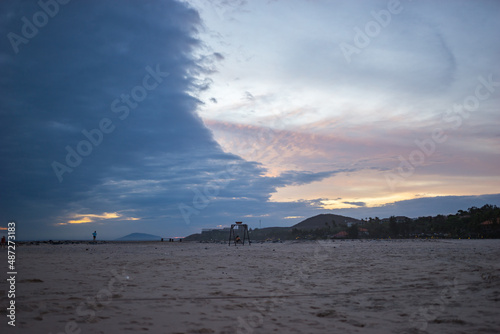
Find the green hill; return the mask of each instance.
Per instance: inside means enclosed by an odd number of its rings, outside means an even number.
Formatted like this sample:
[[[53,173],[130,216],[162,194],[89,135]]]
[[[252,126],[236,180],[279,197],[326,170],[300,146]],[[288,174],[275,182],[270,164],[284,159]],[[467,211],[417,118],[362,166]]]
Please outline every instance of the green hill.
[[[320,214],[315,216],[308,218],[297,224],[291,227],[300,230],[311,230],[322,229],[331,227],[332,228],[341,226],[349,223],[356,224],[361,224],[363,221],[353,218],[339,215],[331,214]]]

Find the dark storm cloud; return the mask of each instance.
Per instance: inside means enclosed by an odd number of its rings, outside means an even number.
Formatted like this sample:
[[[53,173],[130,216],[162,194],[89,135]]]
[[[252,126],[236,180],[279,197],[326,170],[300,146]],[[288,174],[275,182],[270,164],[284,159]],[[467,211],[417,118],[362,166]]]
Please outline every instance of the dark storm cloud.
[[[344,201],[346,202],[342,202],[342,203],[351,205],[359,207],[365,207],[366,205],[366,203],[364,202],[354,202]]]
[[[87,224],[98,224],[102,236],[112,236],[144,229],[158,233],[186,234],[188,227],[178,208],[180,204],[192,205],[198,190],[203,191],[215,183],[217,196],[209,196],[210,203],[193,217],[190,229],[210,221],[210,215],[217,217],[222,204],[230,217],[249,212],[267,211],[265,203],[277,187],[293,184],[297,185],[323,179],[333,173],[289,172],[274,178],[263,177],[265,171],[259,164],[245,161],[237,156],[223,152],[196,113],[199,102],[189,94],[205,88],[209,79],[200,79],[200,74],[211,72],[192,56],[200,43],[195,37],[200,21],[198,13],[181,3],[172,1],[116,3],[112,1],[84,3],[74,1],[62,6],[25,44],[2,38],[0,59],[1,65],[1,141],[2,162],[0,169],[1,186],[5,191],[0,206],[0,221],[15,219],[24,238],[78,237],[91,228]],[[42,9],[34,3],[2,3],[3,18],[0,30],[2,37],[12,33],[23,36],[25,19],[32,20]],[[223,60],[222,55],[215,54],[216,59]]]
[[[273,178],[274,182],[272,183],[278,183],[279,186],[284,186],[288,184],[291,185],[301,185],[319,181],[332,176],[337,173],[341,172],[352,171],[350,170],[342,170],[338,171],[317,172],[315,173],[311,172],[291,171],[283,172],[278,178]]]
[[[216,60],[221,61],[225,59],[225,57],[220,53],[216,52],[213,54]]]
[[[214,174],[230,163],[239,163],[244,168],[255,168],[237,157],[223,153],[195,112],[198,102],[187,93],[200,88],[192,78],[203,70],[191,55],[199,42],[193,37],[200,22],[197,12],[178,2],[162,1],[143,3],[132,1],[118,3],[109,1],[85,3],[75,1],[58,8],[58,13],[44,25],[38,28],[38,33],[25,43],[12,44],[7,37],[2,39],[0,60],[2,73],[1,108],[2,163],[0,167],[1,186],[5,190],[0,209],[0,220],[16,219],[21,222],[21,231],[33,238],[50,224],[62,222],[71,215],[133,210],[131,216],[173,216],[175,212],[167,209],[173,203],[191,197],[187,189],[190,185],[203,183],[206,175]],[[12,32],[23,37],[23,16],[32,21],[33,14],[43,10],[34,3],[4,3],[2,7],[3,18],[0,35],[6,36]]]

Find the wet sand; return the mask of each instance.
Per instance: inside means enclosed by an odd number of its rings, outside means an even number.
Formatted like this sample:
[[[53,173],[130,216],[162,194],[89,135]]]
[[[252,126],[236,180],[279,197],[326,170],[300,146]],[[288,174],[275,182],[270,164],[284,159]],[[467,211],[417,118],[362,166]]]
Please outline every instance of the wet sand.
[[[323,333],[500,333],[500,240],[400,240],[356,241],[260,243],[236,247],[220,244],[152,242],[144,243],[61,244],[19,245],[17,249],[16,304],[16,328],[7,325],[7,251],[1,250],[1,289],[0,330],[4,333]]]

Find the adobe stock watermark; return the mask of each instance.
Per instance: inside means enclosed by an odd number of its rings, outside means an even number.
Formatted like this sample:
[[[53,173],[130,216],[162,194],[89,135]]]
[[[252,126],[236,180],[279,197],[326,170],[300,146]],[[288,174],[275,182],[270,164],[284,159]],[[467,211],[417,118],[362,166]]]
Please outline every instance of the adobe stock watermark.
[[[197,215],[204,209],[209,206],[210,202],[216,197],[217,197],[221,190],[225,189],[231,180],[242,168],[237,164],[226,164],[226,170],[215,174],[211,181],[206,184],[203,188],[193,188],[192,190],[194,194],[191,206],[184,203],[179,204],[178,208],[186,224],[189,225],[191,220],[191,215]]]
[[[80,140],[74,148],[68,145],[65,148],[67,152],[64,162],[65,164],[58,161],[53,161],[51,166],[59,182],[63,182],[63,174],[70,173],[82,163],[84,157],[88,157],[92,153],[93,149],[101,145],[104,139],[104,135],[112,133],[117,128],[110,118],[104,117],[99,122],[97,127],[90,130],[84,129],[81,132],[85,139]],[[129,94],[122,94],[117,98],[111,102],[110,107],[111,111],[116,114],[121,121],[127,119],[130,113],[131,109],[136,109],[139,105],[139,103],[145,100],[150,92],[157,88],[170,73],[160,71],[160,65],[156,65],[154,70],[150,66],[146,66],[145,70],[147,73],[142,80],[142,84],[136,86],[131,89]]]
[[[20,35],[10,31],[7,36],[15,54],[19,54],[19,46],[22,44],[28,44],[30,40],[37,36],[40,29],[47,25],[51,18],[53,18],[59,13],[60,5],[67,5],[71,0],[39,0],[37,3],[41,10],[34,13],[30,21],[25,15],[21,19],[22,25],[20,31]]]
[[[404,8],[399,0],[389,0],[387,4],[387,9],[383,9],[377,12],[373,10],[370,13],[374,20],[369,20],[364,26],[364,30],[357,26],[356,25],[353,29],[355,33],[353,39],[353,44],[345,43],[340,43],[339,46],[342,53],[348,64],[353,60],[351,59],[354,54],[360,54],[362,50],[369,46],[372,40],[380,35],[382,29],[387,27],[391,22],[393,16],[401,13]]]
[[[436,151],[438,145],[442,144],[448,140],[448,136],[443,128],[437,126],[431,133],[429,137],[422,140],[415,139],[414,143],[417,148],[411,151],[406,158],[401,155],[397,156],[400,163],[395,172],[386,172],[385,175],[386,182],[389,188],[394,191],[399,183],[410,177],[414,174],[417,167],[423,166],[426,162]],[[449,129],[455,130],[461,127],[464,119],[468,119],[472,113],[478,110],[482,102],[488,99],[492,94],[496,92],[496,87],[500,86],[500,82],[493,81],[493,75],[491,74],[486,78],[480,75],[477,79],[479,83],[477,84],[473,94],[466,96],[461,103],[455,103],[452,107],[447,109],[442,119],[443,124]]]

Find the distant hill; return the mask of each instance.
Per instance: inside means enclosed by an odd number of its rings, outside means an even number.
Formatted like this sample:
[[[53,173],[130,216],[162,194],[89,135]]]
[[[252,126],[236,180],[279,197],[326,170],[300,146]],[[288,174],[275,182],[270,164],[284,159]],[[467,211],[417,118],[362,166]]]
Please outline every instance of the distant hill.
[[[292,230],[296,229],[300,231],[310,231],[318,229],[323,230],[328,227],[329,233],[337,232],[344,228],[347,223],[360,224],[363,222],[355,218],[332,214],[321,214],[316,216],[308,218],[297,224],[291,227],[272,227],[251,229],[250,233],[250,239],[254,241],[259,240],[279,239],[284,240],[296,238],[297,234],[294,234]],[[187,236],[184,240],[189,241],[227,241],[230,233],[226,230],[213,230]],[[335,225],[333,225],[333,221],[335,221]]]
[[[133,233],[117,239],[115,240],[118,241],[144,241],[157,240],[161,240],[161,237],[159,236],[149,234],[141,233]]]
[[[390,217],[393,219],[370,219],[366,222],[350,217],[332,214],[321,214],[306,219],[301,222],[290,227],[270,227],[260,229],[256,228],[249,231],[251,241],[264,240],[312,240],[334,238],[341,233],[350,238],[370,238],[374,239],[385,238],[479,238],[493,238],[500,239],[500,206],[487,204],[480,208],[470,207],[467,211],[458,210],[457,214],[438,215],[433,217],[425,216],[411,219],[404,217]],[[207,231],[187,237],[183,240],[204,241],[228,241],[229,235],[228,230],[217,230],[213,231]],[[347,227],[351,224],[362,225],[363,231],[359,230],[355,226]],[[357,231],[362,233],[353,233]]]
[[[291,227],[300,230],[312,230],[325,228],[327,225],[332,227],[333,220],[337,226],[342,225],[349,223],[357,224],[361,224],[362,222],[361,220],[349,217],[339,215],[331,214],[320,214],[313,217],[308,218],[297,224]]]

